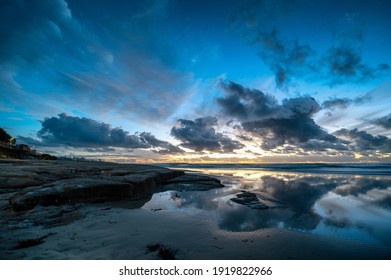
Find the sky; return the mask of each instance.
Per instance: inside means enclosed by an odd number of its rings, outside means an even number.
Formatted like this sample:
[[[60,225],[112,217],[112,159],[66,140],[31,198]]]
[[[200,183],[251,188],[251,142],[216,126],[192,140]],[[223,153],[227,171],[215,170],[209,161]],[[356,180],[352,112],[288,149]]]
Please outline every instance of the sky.
[[[177,162],[203,163],[336,162],[391,162],[391,19],[389,15],[391,2],[387,0],[341,0],[337,1],[285,0],[206,1],[156,0],[16,0],[12,1],[0,0],[0,125],[21,144],[27,144],[38,151],[60,156],[75,156],[119,162],[152,163]]]

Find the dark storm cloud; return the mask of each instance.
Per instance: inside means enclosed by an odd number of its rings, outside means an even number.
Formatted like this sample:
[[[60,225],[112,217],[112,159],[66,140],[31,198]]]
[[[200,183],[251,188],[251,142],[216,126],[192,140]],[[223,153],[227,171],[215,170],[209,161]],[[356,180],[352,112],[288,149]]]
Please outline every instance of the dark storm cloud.
[[[218,121],[216,117],[206,116],[208,117],[198,118],[194,120],[179,119],[176,124],[171,130],[171,135],[182,142],[180,145],[187,148],[197,151],[201,151],[226,152],[232,152],[233,150],[242,148],[243,146],[240,142],[233,140],[221,133],[216,132],[215,128],[218,124]]]
[[[109,113],[130,117],[140,117],[147,122],[168,118],[186,98],[190,93],[193,80],[191,74],[178,70],[176,66],[175,46],[168,40],[163,19],[166,1],[147,0],[143,1],[114,1],[102,0],[91,3],[87,1],[45,0],[32,0],[30,1],[0,1],[0,10],[0,97],[11,106],[19,106],[21,101],[28,97],[34,100],[27,109],[39,115],[44,105],[48,114],[57,112],[59,106],[70,106],[81,111]]]
[[[332,142],[337,140],[336,137],[329,134],[323,129],[315,123],[313,119],[306,117],[296,117],[294,118],[281,118],[277,119],[273,118],[256,121],[242,123],[242,128],[246,131],[262,137],[263,141],[262,146],[265,149],[271,149],[286,144],[296,144],[304,143],[312,139],[323,140],[323,141]]]
[[[156,153],[167,154],[182,153],[182,150],[168,142],[158,139],[148,131],[133,135],[121,128],[115,127],[103,122],[99,122],[93,119],[70,116],[63,113],[57,117],[45,118],[42,122],[42,129],[38,131],[37,136],[41,141],[28,137],[18,137],[18,141],[29,145],[53,147],[63,145],[73,147],[85,147],[86,152],[102,152],[100,153],[115,152],[114,148],[143,149],[149,149]]]
[[[279,104],[275,98],[258,90],[246,88],[238,84],[231,82],[220,84],[226,95],[216,100],[222,109],[222,113],[229,118],[236,118],[240,123],[241,128],[247,132],[262,138],[262,148],[269,150],[285,144],[296,144],[305,143],[312,139],[333,143],[338,142],[336,137],[328,133],[318,125],[315,122],[312,117],[321,109],[320,105],[312,97],[306,96],[282,100],[282,104]]]
[[[231,23],[241,34],[242,38],[257,49],[259,56],[274,74],[276,85],[280,88],[285,88],[291,85],[294,78],[302,78],[310,80],[317,79],[325,82],[331,86],[346,83],[361,83],[381,76],[385,73],[389,73],[389,64],[382,63],[376,66],[367,65],[363,61],[359,46],[364,43],[364,37],[362,29],[356,22],[351,14],[344,13],[346,26],[338,26],[339,32],[331,32],[338,39],[333,41],[330,45],[325,47],[325,51],[319,52],[309,43],[299,41],[296,37],[288,38],[284,29],[287,25],[289,19],[299,15],[301,10],[316,17],[321,8],[309,5],[302,1],[282,1],[264,1],[247,3],[231,16]],[[281,24],[280,18],[286,20]]]
[[[256,89],[252,89],[246,88],[238,84],[231,81],[226,82],[228,83],[220,83],[221,88],[223,89],[226,94],[226,96],[217,99],[217,101],[220,105],[222,107],[223,113],[232,117],[235,117],[241,120],[245,120],[257,116],[261,117],[275,114],[278,106],[277,100],[272,96],[264,93]]]
[[[385,116],[372,120],[371,123],[384,128],[387,129],[391,129],[391,114]]]
[[[42,122],[42,128],[36,135],[46,143],[54,143],[77,147],[82,146],[93,147],[106,146],[133,148],[146,148],[149,146],[140,141],[135,135],[131,135],[127,132],[120,128],[113,128],[108,124],[90,119],[70,116],[63,113],[58,115],[58,117],[45,118]]]
[[[391,139],[385,136],[380,135],[376,136],[370,134],[365,131],[361,131],[357,129],[350,130],[346,129],[342,129],[335,132],[334,135],[348,140],[352,143],[349,146],[355,151],[365,154],[371,151],[378,151],[382,153],[391,153]]]

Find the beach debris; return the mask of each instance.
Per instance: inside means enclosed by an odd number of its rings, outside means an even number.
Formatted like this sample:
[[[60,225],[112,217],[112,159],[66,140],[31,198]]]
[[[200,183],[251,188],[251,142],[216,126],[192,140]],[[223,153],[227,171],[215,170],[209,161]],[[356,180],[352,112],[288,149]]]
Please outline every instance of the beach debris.
[[[172,249],[160,243],[153,243],[147,245],[147,253],[156,252],[158,252],[158,257],[163,260],[176,260],[175,253]]]
[[[11,249],[15,250],[27,248],[39,245],[43,243],[45,238],[57,234],[55,233],[50,233],[41,237],[32,239],[27,239],[17,240],[17,245],[13,248]]]
[[[235,198],[231,198],[230,200],[234,202],[248,207],[255,210],[265,210],[271,208],[260,201],[255,193],[247,192],[249,191],[241,191],[241,193],[237,194]]]

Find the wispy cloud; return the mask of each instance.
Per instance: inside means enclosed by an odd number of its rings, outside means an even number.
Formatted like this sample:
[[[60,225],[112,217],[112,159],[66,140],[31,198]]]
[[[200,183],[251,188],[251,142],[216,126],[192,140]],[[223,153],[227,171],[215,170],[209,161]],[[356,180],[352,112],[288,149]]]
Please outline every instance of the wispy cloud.
[[[0,98],[16,110],[23,109],[34,112],[38,117],[42,111],[53,112],[53,107],[66,112],[69,107],[95,115],[109,113],[126,118],[139,118],[146,123],[169,118],[192,91],[193,78],[191,74],[176,68],[175,46],[160,32],[165,27],[162,17],[165,13],[164,1],[126,1],[119,3],[108,1],[99,1],[93,5],[78,1],[52,0],[22,2],[18,1],[2,2],[0,8],[0,23],[4,28],[0,28],[0,41],[7,42],[0,45]],[[31,101],[28,107],[23,104],[26,99]],[[53,106],[44,110],[40,110],[40,106]],[[110,9],[110,13],[101,13]]]

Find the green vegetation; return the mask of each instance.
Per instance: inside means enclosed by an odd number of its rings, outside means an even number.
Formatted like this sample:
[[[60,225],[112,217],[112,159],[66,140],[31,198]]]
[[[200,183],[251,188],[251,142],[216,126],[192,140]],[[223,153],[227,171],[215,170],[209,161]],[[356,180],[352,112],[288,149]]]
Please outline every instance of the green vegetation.
[[[6,143],[8,143],[12,137],[7,133],[4,129],[0,128],[0,141]]]

